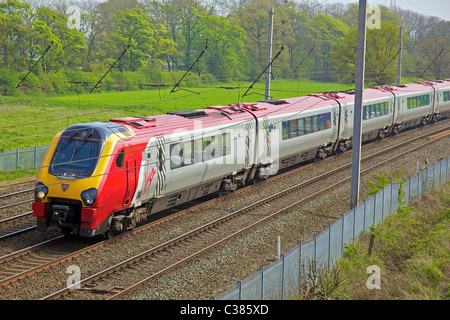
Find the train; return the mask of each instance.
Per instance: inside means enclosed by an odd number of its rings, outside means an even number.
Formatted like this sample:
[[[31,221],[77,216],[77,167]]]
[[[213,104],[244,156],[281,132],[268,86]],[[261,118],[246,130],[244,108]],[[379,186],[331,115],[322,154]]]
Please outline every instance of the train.
[[[195,110],[176,110],[163,115],[120,118],[73,125],[55,135],[48,149],[36,179],[34,201],[32,205],[38,231],[44,232],[52,225],[59,227],[63,233],[89,237],[101,235],[108,237],[135,227],[153,214],[211,194],[231,192],[250,183],[270,177],[282,169],[301,163],[323,158],[352,149],[354,98],[354,90],[313,94],[302,97],[214,106]],[[382,139],[412,127],[429,124],[450,116],[450,79],[366,88],[363,93],[362,120],[362,141]]]

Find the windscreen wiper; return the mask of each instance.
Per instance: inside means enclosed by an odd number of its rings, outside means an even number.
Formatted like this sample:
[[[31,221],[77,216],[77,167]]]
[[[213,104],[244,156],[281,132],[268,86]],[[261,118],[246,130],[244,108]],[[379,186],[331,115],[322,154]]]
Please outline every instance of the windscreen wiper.
[[[64,142],[62,141],[58,148],[56,152],[56,154],[54,158],[54,161],[52,162],[56,161],[56,160],[58,157],[63,148]],[[67,139],[67,142],[68,142],[78,134],[79,134],[79,131],[74,132],[71,136]],[[69,143],[66,143],[64,147],[65,149]]]
[[[81,142],[81,144],[78,140],[77,143],[72,154],[71,161],[72,162],[76,154],[81,148],[78,148],[79,142],[81,146],[82,145],[85,144],[86,140],[93,135],[94,129],[93,127],[92,129],[88,135],[86,135]]]

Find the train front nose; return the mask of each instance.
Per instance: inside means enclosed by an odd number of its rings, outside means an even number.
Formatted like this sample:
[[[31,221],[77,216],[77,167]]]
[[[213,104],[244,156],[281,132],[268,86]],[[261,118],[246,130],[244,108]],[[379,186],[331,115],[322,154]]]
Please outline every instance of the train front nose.
[[[55,204],[50,204],[50,218],[52,223],[60,227],[64,227],[72,229],[79,229],[81,222],[81,204],[71,204],[67,205]]]

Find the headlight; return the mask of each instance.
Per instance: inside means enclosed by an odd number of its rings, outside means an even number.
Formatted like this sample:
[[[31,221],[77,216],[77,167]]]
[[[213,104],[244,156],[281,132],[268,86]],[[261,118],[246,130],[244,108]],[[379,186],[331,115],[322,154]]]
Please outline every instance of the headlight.
[[[42,182],[38,182],[36,185],[35,190],[35,195],[37,199],[37,200],[41,201],[45,198],[49,191],[47,186],[45,186]]]
[[[91,188],[87,190],[86,190],[81,193],[81,197],[83,201],[86,206],[91,206],[95,203],[97,194],[97,189],[95,188]]]

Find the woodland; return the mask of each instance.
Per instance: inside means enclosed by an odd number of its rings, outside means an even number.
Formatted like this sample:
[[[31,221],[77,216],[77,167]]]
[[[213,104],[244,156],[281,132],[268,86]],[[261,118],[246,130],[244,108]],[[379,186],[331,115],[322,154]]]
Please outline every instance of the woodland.
[[[214,83],[237,81],[253,81],[267,65],[267,43],[269,8],[274,7],[273,56],[280,53],[272,68],[273,79],[350,83],[354,80],[358,2],[349,5],[312,0],[137,0],[80,1],[70,0],[8,0],[0,3],[0,94],[4,96],[35,94],[64,94],[89,92],[97,81],[111,68],[111,72],[101,83],[97,90],[134,90],[174,84],[196,60],[201,56],[184,81],[191,86],[202,86]],[[406,79],[437,79],[449,76],[450,22],[409,10],[380,6],[380,28],[367,29],[366,85],[382,85],[396,83],[399,48],[399,29],[403,26],[402,49],[402,76]],[[26,75],[26,80],[18,85]]]

